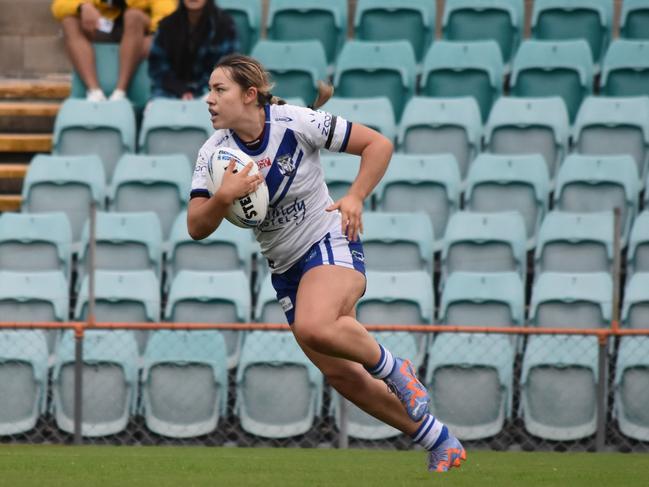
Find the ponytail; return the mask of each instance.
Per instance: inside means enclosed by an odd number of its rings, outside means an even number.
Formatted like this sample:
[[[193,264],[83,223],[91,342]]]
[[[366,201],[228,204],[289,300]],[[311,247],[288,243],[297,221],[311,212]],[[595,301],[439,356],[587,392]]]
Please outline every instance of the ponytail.
[[[317,110],[321,107],[333,96],[334,92],[334,87],[330,84],[319,79],[318,84],[318,92],[316,97],[312,104],[308,106],[310,109]]]

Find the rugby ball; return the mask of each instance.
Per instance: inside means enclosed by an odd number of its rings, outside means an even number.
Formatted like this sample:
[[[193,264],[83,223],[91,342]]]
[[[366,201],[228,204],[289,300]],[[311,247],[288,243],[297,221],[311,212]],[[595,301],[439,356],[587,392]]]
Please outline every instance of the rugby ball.
[[[254,192],[235,200],[225,217],[229,221],[235,225],[244,228],[253,228],[264,222],[269,204],[269,195],[267,186],[264,181]],[[230,148],[218,148],[212,155],[208,163],[208,189],[213,196],[222,184],[223,176],[231,160],[235,161],[236,165],[234,169],[235,173],[243,169],[249,162],[253,163],[249,175],[256,175],[259,171],[258,166],[251,157],[239,150]]]

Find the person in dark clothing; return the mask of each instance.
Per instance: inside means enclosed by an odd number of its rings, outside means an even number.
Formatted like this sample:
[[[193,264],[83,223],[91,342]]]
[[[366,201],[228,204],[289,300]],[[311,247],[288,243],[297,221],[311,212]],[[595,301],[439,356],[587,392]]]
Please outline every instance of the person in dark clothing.
[[[228,13],[217,7],[213,0],[181,0],[176,11],[161,21],[149,55],[149,74],[152,81],[152,97],[178,98],[189,100],[202,97],[208,90],[208,81],[214,67],[223,56],[236,52],[239,47],[234,21]]]

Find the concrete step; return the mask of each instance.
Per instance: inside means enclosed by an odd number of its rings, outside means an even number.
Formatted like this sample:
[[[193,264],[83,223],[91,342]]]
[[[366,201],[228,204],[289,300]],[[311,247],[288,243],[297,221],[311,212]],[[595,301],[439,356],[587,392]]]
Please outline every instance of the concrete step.
[[[52,102],[48,101],[0,101],[0,117],[55,117],[60,107],[60,103],[56,101]]]
[[[0,165],[0,179],[20,179],[24,178],[28,169],[29,164],[19,163],[5,163]]]
[[[21,206],[22,198],[20,195],[0,195],[0,212],[13,211],[19,211]]]
[[[37,153],[42,152],[47,153],[51,152],[52,146],[52,134],[28,134],[4,133],[0,135],[0,152],[6,152]]]
[[[69,97],[71,84],[69,80],[44,80],[0,79],[0,98],[5,99],[52,99],[61,100]]]

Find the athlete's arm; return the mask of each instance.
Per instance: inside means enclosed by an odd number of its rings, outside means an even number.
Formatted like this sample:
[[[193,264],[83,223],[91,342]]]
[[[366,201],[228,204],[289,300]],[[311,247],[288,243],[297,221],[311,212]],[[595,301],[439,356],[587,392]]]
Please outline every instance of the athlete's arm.
[[[215,231],[221,223],[235,199],[242,197],[256,190],[263,180],[263,176],[259,173],[253,176],[248,175],[252,167],[252,162],[238,173],[234,173],[235,163],[231,161],[223,177],[221,186],[211,198],[205,197],[195,197],[190,200],[188,207],[187,225],[189,234],[195,241],[205,238]]]
[[[340,210],[342,218],[342,231],[351,241],[357,240],[359,232],[363,232],[362,218],[361,218],[364,199],[369,196],[382,177],[386,170],[394,149],[392,142],[381,134],[361,124],[353,123],[345,152],[361,156],[360,170],[357,176],[346,195],[329,207],[326,211]]]

